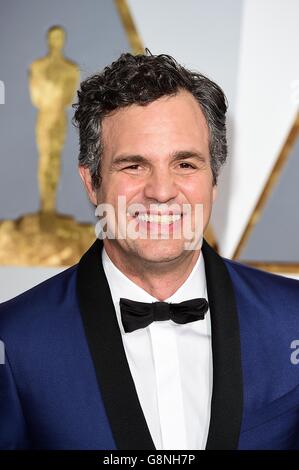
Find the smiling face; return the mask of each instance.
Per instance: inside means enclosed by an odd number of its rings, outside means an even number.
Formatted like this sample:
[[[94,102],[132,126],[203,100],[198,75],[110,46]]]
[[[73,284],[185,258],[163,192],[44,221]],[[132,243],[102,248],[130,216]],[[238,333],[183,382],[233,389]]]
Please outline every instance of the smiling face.
[[[191,207],[193,230],[195,225],[195,204],[203,204],[203,230],[208,225],[216,189],[213,185],[213,178],[210,163],[208,126],[200,107],[194,97],[186,91],[180,91],[177,95],[163,97],[145,106],[133,105],[116,111],[104,119],[102,123],[103,146],[104,148],[101,167],[102,186],[96,191],[92,190],[89,170],[80,166],[80,173],[93,204],[108,203],[114,206],[117,216],[118,196],[126,196],[126,222],[144,235],[155,234],[154,240],[149,236],[133,239],[129,237],[123,239],[104,239],[105,249],[116,258],[133,256],[141,262],[166,263],[172,260],[179,260],[191,254],[185,248],[184,230],[181,229],[187,214],[184,208]],[[131,208],[137,204],[143,205],[141,209]],[[182,233],[181,238],[176,238],[175,233]],[[116,224],[122,223],[117,217]]]

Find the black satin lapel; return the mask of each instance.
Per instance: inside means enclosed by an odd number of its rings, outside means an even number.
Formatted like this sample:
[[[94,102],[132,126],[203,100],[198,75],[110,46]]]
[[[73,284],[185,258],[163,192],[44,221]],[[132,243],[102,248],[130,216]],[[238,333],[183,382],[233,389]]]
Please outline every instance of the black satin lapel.
[[[239,326],[237,310],[232,282],[224,262],[220,256],[204,241],[202,251],[204,257],[206,273],[208,296],[210,308],[212,335],[213,367],[213,386],[210,425],[206,449],[210,450],[219,449],[230,450],[237,449],[240,431],[243,407],[243,390],[241,356]]]
[[[110,424],[117,448],[121,450],[150,450],[155,449],[138,397],[126,357],[111,295],[108,283],[103,269],[101,255],[103,244],[101,240],[97,240],[81,259],[78,266],[77,285],[77,290],[80,309],[87,339],[93,360],[97,378]]]

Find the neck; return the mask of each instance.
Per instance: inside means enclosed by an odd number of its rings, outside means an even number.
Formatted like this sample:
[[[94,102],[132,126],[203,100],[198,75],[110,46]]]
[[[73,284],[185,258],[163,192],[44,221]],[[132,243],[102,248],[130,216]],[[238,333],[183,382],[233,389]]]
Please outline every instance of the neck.
[[[59,49],[50,49],[48,54],[51,58],[55,58],[58,59],[62,57],[62,51]]]
[[[184,252],[183,256],[177,258],[166,262],[153,262],[145,260],[134,254],[124,252],[120,253],[113,250],[109,243],[104,243],[105,249],[110,259],[119,270],[133,282],[160,301],[163,301],[173,295],[185,281],[189,276],[197,261],[200,254],[200,250]]]

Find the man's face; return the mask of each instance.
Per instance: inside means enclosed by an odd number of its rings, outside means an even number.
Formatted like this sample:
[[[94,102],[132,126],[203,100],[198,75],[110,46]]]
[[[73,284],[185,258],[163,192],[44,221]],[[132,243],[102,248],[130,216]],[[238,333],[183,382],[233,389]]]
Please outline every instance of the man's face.
[[[104,240],[105,247],[119,254],[124,253],[148,262],[162,263],[188,256],[182,226],[184,222],[183,207],[191,207],[192,226],[194,230],[196,204],[203,204],[203,230],[208,225],[215,193],[209,155],[209,134],[206,120],[195,98],[189,92],[181,91],[176,96],[164,97],[146,106],[133,105],[115,112],[103,120],[102,127],[104,149],[101,168],[102,184],[95,194],[89,191],[93,203],[109,203],[115,208],[116,218],[116,226],[122,222],[117,218],[118,196],[126,196],[126,222],[147,237]],[[145,209],[136,212],[129,209],[135,204],[141,204]],[[174,217],[164,217],[171,212],[175,213]],[[175,237],[176,233],[181,233],[180,239]],[[150,233],[155,233],[154,239]]]

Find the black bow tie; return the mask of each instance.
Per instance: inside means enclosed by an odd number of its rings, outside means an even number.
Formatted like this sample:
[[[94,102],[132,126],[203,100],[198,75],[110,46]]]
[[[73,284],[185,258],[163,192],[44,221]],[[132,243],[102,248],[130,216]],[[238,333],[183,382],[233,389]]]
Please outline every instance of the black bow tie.
[[[131,332],[138,329],[146,327],[154,321],[161,321],[170,319],[176,323],[183,324],[203,319],[209,307],[206,299],[202,298],[193,299],[179,303],[156,302],[148,303],[139,302],[123,298],[120,298],[120,307],[121,317],[125,333],[126,332]]]

